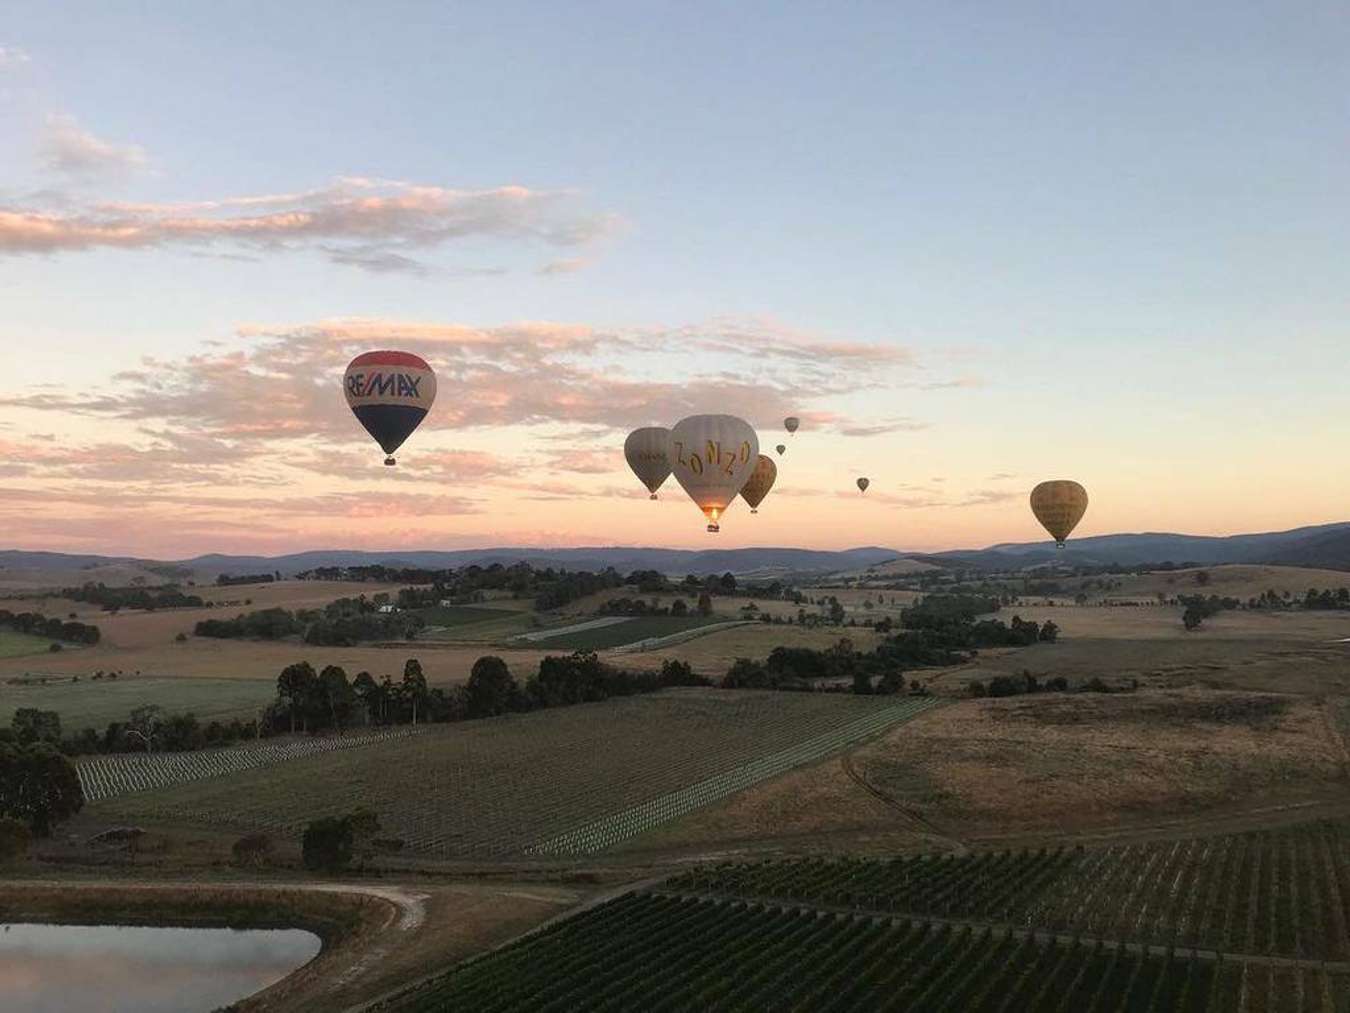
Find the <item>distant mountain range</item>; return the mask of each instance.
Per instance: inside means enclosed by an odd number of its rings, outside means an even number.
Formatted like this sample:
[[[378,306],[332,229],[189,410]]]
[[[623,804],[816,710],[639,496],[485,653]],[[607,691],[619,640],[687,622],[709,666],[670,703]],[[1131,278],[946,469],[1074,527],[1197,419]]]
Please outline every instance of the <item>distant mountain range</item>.
[[[853,572],[900,558],[909,558],[942,566],[1001,570],[1030,568],[1059,560],[1076,565],[1191,563],[1214,565],[1226,563],[1275,564],[1350,570],[1350,521],[1278,532],[1217,537],[1161,533],[1116,534],[1073,539],[1061,554],[1047,541],[1001,544],[978,550],[914,553],[879,547],[865,547],[836,551],[773,547],[720,550],[683,550],[652,547],[526,548],[507,547],[446,551],[424,550],[371,551],[319,550],[276,556],[205,555],[185,560],[161,561],[121,557],[12,550],[0,551],[0,574],[7,571],[63,573],[129,566],[168,576],[183,575],[212,581],[219,575],[281,572],[285,576],[320,567],[345,567],[378,564],[441,568],[525,561],[535,564],[594,570],[612,566],[621,571],[652,569],[676,575],[730,572],[745,575],[770,575]]]

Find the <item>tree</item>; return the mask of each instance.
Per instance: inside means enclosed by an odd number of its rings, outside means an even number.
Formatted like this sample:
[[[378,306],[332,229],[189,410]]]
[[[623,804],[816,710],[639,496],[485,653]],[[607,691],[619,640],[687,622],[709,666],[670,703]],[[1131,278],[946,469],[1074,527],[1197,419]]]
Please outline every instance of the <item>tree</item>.
[[[1048,620],[1040,627],[1039,638],[1041,642],[1053,643],[1057,641],[1059,631],[1059,627],[1052,620]]]
[[[381,831],[381,824],[377,815],[367,807],[361,807],[352,812],[348,818],[353,840],[353,847],[360,860],[360,868],[364,869],[366,863],[373,857],[375,836]]]
[[[1205,613],[1203,609],[1194,605],[1190,605],[1185,610],[1183,617],[1183,622],[1184,626],[1187,631],[1194,631],[1200,627],[1205,617]]]
[[[425,702],[428,690],[426,679],[422,667],[417,659],[409,659],[405,664],[402,685],[404,696],[409,700],[412,710],[412,723],[416,725],[419,706]]]
[[[378,721],[382,713],[380,704],[381,690],[369,671],[361,671],[352,682],[352,689],[356,697],[363,706],[365,713],[365,721],[367,725],[374,721]]]
[[[0,863],[9,863],[25,856],[31,843],[32,835],[25,824],[11,817],[0,817]]]
[[[313,667],[307,662],[300,662],[288,666],[278,675],[277,686],[278,695],[286,702],[290,717],[290,730],[293,735],[296,731],[297,716],[301,714],[317,683],[318,677]]]
[[[163,710],[159,705],[147,704],[132,710],[127,724],[123,731],[125,735],[143,744],[147,753],[152,752],[154,740],[158,734],[163,718]]]
[[[729,571],[722,575],[718,583],[721,593],[730,595],[735,593],[737,586],[737,582],[735,576]]]
[[[711,596],[705,591],[700,593],[697,605],[697,610],[700,616],[707,617],[713,615],[713,608]]]
[[[355,700],[355,694],[348,680],[345,670],[339,666],[329,665],[324,668],[318,677],[318,695],[326,705],[332,726],[340,732],[350,716]]]
[[[28,746],[0,745],[0,817],[7,817],[25,823],[35,836],[48,837],[54,825],[70,818],[82,808],[84,799],[78,775],[70,761],[49,744],[35,743]]]
[[[871,676],[866,671],[860,670],[854,673],[853,679],[852,692],[857,695],[871,695],[873,691]]]
[[[483,656],[475,662],[466,685],[468,717],[473,718],[496,716],[507,712],[518,689],[516,682],[502,658],[495,656]]]
[[[350,816],[344,817],[325,817],[309,822],[302,836],[302,860],[306,868],[312,871],[338,871],[350,863],[353,853],[353,830]]]
[[[670,607],[670,613],[672,617],[685,617],[688,613],[688,607],[685,601],[680,598],[676,598],[672,603]]]
[[[26,745],[36,741],[43,741],[55,744],[61,741],[61,725],[59,713],[55,711],[48,711],[35,708],[19,708],[14,713],[11,726],[19,743]]]
[[[1199,570],[1194,574],[1194,579],[1196,584],[1203,587],[1209,585],[1211,578],[1211,574],[1206,570]]]

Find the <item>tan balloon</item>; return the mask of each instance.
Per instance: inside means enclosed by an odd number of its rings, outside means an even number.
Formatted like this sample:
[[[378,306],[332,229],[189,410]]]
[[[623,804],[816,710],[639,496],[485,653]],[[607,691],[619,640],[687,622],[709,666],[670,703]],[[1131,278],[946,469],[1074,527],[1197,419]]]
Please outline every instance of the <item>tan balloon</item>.
[[[784,424],[785,428],[789,434],[795,434],[799,427],[801,421],[796,417],[788,417],[784,419]]]
[[[751,513],[756,515],[758,506],[769,493],[776,479],[777,470],[774,461],[763,454],[757,456],[757,463],[749,479],[740,491],[740,495],[751,507]]]
[[[698,415],[683,419],[672,429],[669,441],[669,456],[675,478],[708,519],[708,531],[719,531],[719,519],[749,478],[757,462],[759,446],[755,430],[744,420],[728,415]]]
[[[669,450],[670,430],[663,427],[644,427],[636,430],[629,434],[624,443],[624,454],[629,467],[650,492],[650,499],[657,499],[657,491],[671,473]]]
[[[856,482],[857,486],[861,492],[865,493],[870,484],[870,480],[865,477],[859,477]]]
[[[1055,540],[1058,547],[1063,548],[1067,538],[1085,514],[1088,504],[1088,495],[1083,486],[1072,480],[1053,480],[1040,483],[1031,491],[1030,502],[1032,511],[1036,518]]]

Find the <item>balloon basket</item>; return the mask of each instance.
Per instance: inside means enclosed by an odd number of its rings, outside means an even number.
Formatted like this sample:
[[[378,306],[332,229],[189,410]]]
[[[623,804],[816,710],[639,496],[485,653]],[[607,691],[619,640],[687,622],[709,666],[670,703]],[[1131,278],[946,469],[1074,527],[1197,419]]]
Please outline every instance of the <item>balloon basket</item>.
[[[658,498],[657,494],[655,493],[651,493],[649,497],[650,500],[657,500]]]
[[[751,514],[753,515],[758,513],[757,508],[752,508],[751,510]]]
[[[720,529],[719,525],[715,523],[709,523],[707,526],[707,531],[711,533],[718,533]]]
[[[391,467],[396,465],[396,459],[392,456],[387,456],[383,462],[386,467]]]

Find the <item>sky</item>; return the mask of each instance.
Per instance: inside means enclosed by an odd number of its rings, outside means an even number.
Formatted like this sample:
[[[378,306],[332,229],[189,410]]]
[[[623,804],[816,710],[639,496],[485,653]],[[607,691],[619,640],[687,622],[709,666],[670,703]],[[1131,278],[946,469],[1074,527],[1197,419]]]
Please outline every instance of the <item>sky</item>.
[[[1212,534],[1278,529],[1350,518],[1346,352],[1350,320],[1350,8],[1342,3],[967,3],[23,4],[0,2],[0,546],[182,558],[206,552],[592,545],[956,548],[1041,538],[1025,498],[1040,479],[1076,477],[1092,497],[1078,534],[1152,530]],[[777,483],[755,517],[738,503],[714,536],[672,479],[653,504],[622,461],[625,432],[704,411],[736,413],[756,426],[765,449],[784,442]],[[421,353],[438,373],[438,402],[391,470],[344,405],[339,377],[355,353],[385,346]],[[794,438],[781,430],[787,414],[804,420]]]

